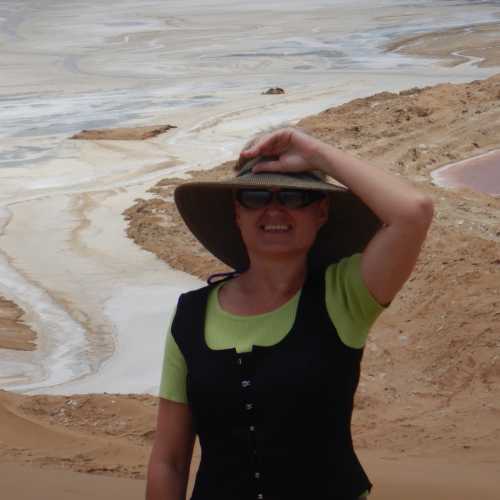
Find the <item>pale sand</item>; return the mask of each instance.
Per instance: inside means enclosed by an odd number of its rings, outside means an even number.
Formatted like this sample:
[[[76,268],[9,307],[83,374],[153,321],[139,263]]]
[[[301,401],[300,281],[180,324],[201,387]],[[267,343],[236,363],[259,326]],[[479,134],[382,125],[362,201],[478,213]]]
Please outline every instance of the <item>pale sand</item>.
[[[359,455],[370,472],[372,480],[375,486],[369,500],[498,500],[498,479],[500,472],[499,462],[485,461],[481,455],[472,453],[458,458],[446,457],[437,458],[429,457],[417,457],[395,456],[387,460],[380,452],[363,452]]]
[[[376,487],[371,491],[370,500],[445,500],[498,500],[498,478],[500,468],[497,464],[481,462],[480,457],[477,462],[473,455],[457,463],[453,461],[423,458],[400,458],[390,460],[363,453],[361,455],[364,463],[371,472],[372,481],[376,481]],[[117,498],[124,500],[138,500],[144,498],[145,481],[92,475],[67,471],[41,469],[36,467],[13,464],[0,464],[1,486],[3,491],[8,491],[11,498],[18,500],[32,500],[43,498],[58,500],[107,500]],[[192,488],[193,475],[190,479]]]
[[[5,500],[116,500],[138,500],[144,498],[145,485],[143,481],[120,478],[114,478],[64,471],[48,470],[35,467],[12,464],[0,464],[0,487]]]
[[[387,50],[404,54],[443,59],[449,67],[471,62],[481,67],[494,67],[500,65],[500,22],[478,25],[461,27],[439,32],[435,32],[401,39],[387,45]]]

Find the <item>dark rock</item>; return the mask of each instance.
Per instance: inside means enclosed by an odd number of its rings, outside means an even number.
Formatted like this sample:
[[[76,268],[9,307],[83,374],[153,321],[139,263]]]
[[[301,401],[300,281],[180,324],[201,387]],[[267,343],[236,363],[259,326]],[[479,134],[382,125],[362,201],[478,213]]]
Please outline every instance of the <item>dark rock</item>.
[[[263,95],[270,95],[281,94],[285,94],[285,90],[279,87],[274,87],[276,88],[270,88],[266,91],[261,94]]]

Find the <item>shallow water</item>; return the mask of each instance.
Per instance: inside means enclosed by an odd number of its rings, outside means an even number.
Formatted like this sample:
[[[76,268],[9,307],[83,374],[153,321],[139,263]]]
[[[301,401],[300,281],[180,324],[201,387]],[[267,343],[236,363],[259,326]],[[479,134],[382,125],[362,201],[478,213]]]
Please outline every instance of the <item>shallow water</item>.
[[[460,82],[490,76],[496,69],[479,69],[471,63],[451,68],[440,67],[439,62],[384,52],[384,44],[401,36],[496,19],[500,11],[499,2],[473,2],[377,0],[347,1],[343,0],[231,1],[98,0],[71,1],[0,0],[0,219],[1,294],[19,303],[28,313],[28,322],[38,333],[39,350],[28,354],[0,350],[0,387],[23,391],[53,392],[150,391],[157,386],[165,326],[178,293],[201,284],[196,279],[174,271],[127,239],[122,212],[139,197],[149,197],[145,190],[158,179],[197,168],[206,168],[231,158],[254,131],[295,120],[350,99],[383,90],[394,90],[446,81]],[[84,128],[170,123],[180,128],[143,143],[69,141],[67,137]],[[273,85],[286,88],[285,96],[264,96],[260,93]],[[135,367],[148,366],[148,372],[132,371],[130,353],[135,355]],[[137,332],[143,324],[147,332]]]
[[[444,187],[465,187],[500,198],[500,151],[497,150],[472,158],[442,167],[432,172],[432,176],[435,182]]]

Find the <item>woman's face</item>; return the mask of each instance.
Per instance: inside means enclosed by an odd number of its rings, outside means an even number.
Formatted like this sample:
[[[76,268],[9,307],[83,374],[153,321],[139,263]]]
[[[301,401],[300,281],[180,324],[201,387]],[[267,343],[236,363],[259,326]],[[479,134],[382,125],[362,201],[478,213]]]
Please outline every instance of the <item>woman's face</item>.
[[[235,200],[235,210],[236,220],[251,261],[256,258],[273,259],[291,257],[306,257],[308,252],[315,240],[318,231],[328,218],[329,206],[329,198],[323,198],[302,208],[290,209],[281,204],[274,198],[270,204],[262,208],[246,208]],[[278,191],[278,188],[271,188],[270,191]]]

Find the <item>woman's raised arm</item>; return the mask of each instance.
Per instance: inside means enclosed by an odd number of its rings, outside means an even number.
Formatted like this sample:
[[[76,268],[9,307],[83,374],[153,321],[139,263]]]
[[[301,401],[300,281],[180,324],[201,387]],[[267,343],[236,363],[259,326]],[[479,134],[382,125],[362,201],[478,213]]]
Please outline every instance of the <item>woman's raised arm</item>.
[[[265,171],[297,172],[302,170],[320,170],[345,185],[356,195],[377,215],[384,225],[368,244],[362,256],[362,277],[368,289],[380,304],[388,304],[398,292],[410,275],[414,267],[433,217],[433,203],[430,197],[422,193],[405,181],[363,161],[347,154],[296,129],[289,128],[276,131],[263,136],[249,148],[241,153],[242,158],[247,159],[259,155],[279,156],[279,160],[260,164],[254,167],[254,172]]]

